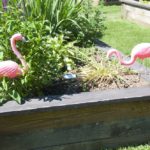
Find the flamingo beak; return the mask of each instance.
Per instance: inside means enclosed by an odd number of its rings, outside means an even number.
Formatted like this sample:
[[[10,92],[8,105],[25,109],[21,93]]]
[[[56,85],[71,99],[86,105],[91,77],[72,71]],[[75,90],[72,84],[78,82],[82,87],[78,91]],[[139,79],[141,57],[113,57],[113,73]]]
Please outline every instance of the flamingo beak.
[[[22,41],[25,42],[26,42],[26,40],[23,36],[22,38]]]

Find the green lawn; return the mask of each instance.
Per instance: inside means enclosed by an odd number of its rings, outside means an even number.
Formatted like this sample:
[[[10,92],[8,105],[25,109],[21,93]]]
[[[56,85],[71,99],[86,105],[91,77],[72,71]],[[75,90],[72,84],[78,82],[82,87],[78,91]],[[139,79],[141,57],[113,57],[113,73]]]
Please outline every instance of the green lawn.
[[[132,147],[120,148],[117,150],[150,150],[150,146],[148,145],[141,145],[140,146]]]
[[[150,145],[146,144],[145,145],[133,146],[124,147],[116,149],[105,149],[106,150],[150,150]],[[101,149],[100,148],[100,150],[101,150]],[[104,149],[103,149],[103,150],[104,150]]]
[[[113,47],[125,53],[126,54],[130,54],[131,49],[137,44],[140,43],[145,42],[149,42],[150,44],[150,28],[141,26],[123,19],[121,17],[121,8],[120,6],[116,6],[112,5],[114,6],[106,6],[102,7],[102,9],[106,18],[105,21],[106,30],[104,32],[104,36],[100,39],[103,41],[107,43]]]
[[[126,20],[121,18],[121,6],[113,5],[111,6],[102,6],[101,8],[103,12],[105,17],[105,21],[104,23],[106,27],[106,29],[102,38],[100,39],[104,42],[121,51],[125,54],[129,56],[132,49],[135,45],[139,43],[146,42],[150,43],[150,27],[145,27]],[[143,64],[150,66],[150,59],[146,59]]]

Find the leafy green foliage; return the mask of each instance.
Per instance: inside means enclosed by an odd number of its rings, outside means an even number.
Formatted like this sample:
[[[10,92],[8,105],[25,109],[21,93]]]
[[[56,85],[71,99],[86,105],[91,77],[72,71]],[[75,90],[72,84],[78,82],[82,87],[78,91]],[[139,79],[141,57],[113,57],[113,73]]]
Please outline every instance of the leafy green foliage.
[[[104,28],[103,23],[103,19],[101,11],[100,6],[94,7],[91,5],[91,1],[89,0],[88,1],[84,0],[31,0],[13,0],[13,4],[11,0],[10,2],[9,0],[9,7],[11,6],[20,7],[22,11],[21,16],[24,15],[24,19],[29,20],[37,20],[35,21],[43,20],[49,29],[49,34],[53,36],[54,36],[58,34],[63,34],[65,35],[65,39],[69,41],[72,41],[76,40],[77,45],[83,46],[87,46],[88,43],[90,46],[93,42],[94,37],[95,38],[99,38],[102,34],[102,32]]]
[[[87,0],[83,2],[83,8],[81,13],[82,15],[79,19],[78,21],[80,26],[81,26],[81,29],[77,37],[79,38],[77,39],[79,44],[77,45],[81,45],[85,47],[90,46],[93,42],[94,39],[99,38],[101,37],[105,28],[103,23],[104,21],[104,17],[101,10],[101,5],[95,6],[92,5],[91,0]]]
[[[92,9],[91,13],[89,10],[89,6],[82,0],[35,0],[13,0],[8,2],[7,11],[2,11],[0,14],[0,22],[1,26],[0,31],[0,60],[13,60],[21,65],[19,60],[16,57],[11,50],[10,41],[10,37],[15,33],[21,33],[26,37],[27,41],[26,43],[18,42],[17,46],[21,53],[23,55],[29,66],[29,71],[23,76],[13,79],[1,78],[0,87],[0,101],[3,102],[6,100],[13,99],[20,103],[23,97],[24,98],[36,96],[43,95],[44,91],[43,92],[44,87],[50,87],[54,81],[62,77],[62,76],[67,69],[67,67],[75,67],[74,57],[74,52],[73,43],[82,46],[87,46],[87,43],[91,44],[93,39],[101,34],[102,24],[102,19],[101,14],[99,10],[90,6]]]
[[[49,31],[51,35],[54,35],[63,31],[64,29],[67,30],[67,27],[74,25],[75,27],[80,28],[78,24],[77,20],[81,11],[82,5],[81,6],[82,0],[35,0],[12,0],[14,1],[9,1],[9,5],[7,6],[11,7],[12,6],[18,8],[18,5],[21,10],[22,10],[22,14],[20,15],[24,15],[26,20],[37,20],[35,21],[43,20],[46,22],[49,27],[50,30]]]
[[[140,3],[146,4],[150,4],[150,0],[139,0]]]
[[[42,91],[44,86],[52,84],[52,81],[57,79],[57,78],[61,77],[66,69],[67,64],[71,64],[73,67],[74,63],[73,60],[69,58],[73,55],[72,48],[72,44],[64,44],[63,36],[61,35],[53,38],[48,35],[49,29],[44,23],[44,21],[24,21],[24,18],[18,18],[21,12],[13,10],[8,12],[1,15],[0,22],[1,26],[0,31],[0,56],[1,60],[8,60],[10,59],[20,64],[20,61],[16,57],[11,50],[10,43],[10,38],[13,34],[18,32],[25,36],[27,40],[26,44],[18,41],[17,46],[21,53],[24,57],[29,65],[29,70],[27,74],[23,76],[13,79],[1,78],[0,87],[0,97],[1,101],[13,99],[20,103],[22,97],[38,96],[43,94]]]
[[[43,0],[45,1],[41,0],[23,0],[22,3],[23,1],[22,5],[24,10],[24,14],[26,17],[27,18],[32,18],[47,20],[49,23],[50,28],[51,26],[51,34],[58,32],[59,28],[65,24],[70,25],[74,24],[74,25],[78,26],[78,24],[76,21],[76,17],[77,19],[81,8],[81,4],[82,0],[77,0],[79,1],[73,0]]]
[[[0,3],[0,10],[4,9],[2,8],[3,6],[2,5],[2,0]]]
[[[144,144],[146,145],[133,146],[130,146],[117,149],[119,150],[150,150],[150,145],[148,144]]]

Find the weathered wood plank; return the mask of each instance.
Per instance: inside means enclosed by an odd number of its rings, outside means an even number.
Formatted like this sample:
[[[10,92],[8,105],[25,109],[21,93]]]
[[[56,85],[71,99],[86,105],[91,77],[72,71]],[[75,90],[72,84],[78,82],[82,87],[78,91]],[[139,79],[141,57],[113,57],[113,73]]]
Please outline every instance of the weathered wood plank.
[[[121,0],[122,4],[122,14],[124,18],[137,23],[147,26],[150,26],[150,5],[143,4],[135,1],[123,0]]]
[[[118,0],[122,3],[125,4],[136,7],[141,8],[146,10],[150,10],[150,5],[149,5],[142,3],[138,2],[140,1],[130,0]]]
[[[134,144],[140,143],[144,141],[148,141],[149,139],[150,132],[149,128],[150,124],[150,119],[148,118],[141,118],[137,119],[125,120],[109,122],[101,123],[89,124],[80,126],[76,126],[72,128],[51,129],[47,129],[26,132],[22,134],[11,135],[5,136],[1,136],[0,139],[1,150],[5,150],[9,149],[13,150],[28,149],[36,149],[34,150],[41,149],[46,149],[47,147],[50,149],[52,148],[58,150],[60,145],[60,147],[66,147],[71,148],[70,145],[80,145],[84,144],[89,143],[93,146],[93,143],[97,142],[97,149],[101,146],[105,147],[112,146],[123,144],[122,138],[124,141],[125,139],[124,144],[135,142]],[[81,150],[81,146],[80,148],[78,147],[79,149],[77,150]]]
[[[44,97],[40,99],[39,98],[35,99],[31,99],[30,101],[26,101],[26,103],[22,105],[18,105],[17,103],[13,101],[7,102],[4,106],[0,107],[0,116],[7,116],[17,114],[17,115],[21,114],[25,114],[31,112],[29,111],[35,112],[39,112],[53,110],[58,110],[69,108],[75,108],[79,106],[80,107],[85,107],[89,105],[95,105],[105,103],[114,103],[126,101],[133,101],[138,99],[141,98],[144,100],[148,98],[149,100],[150,94],[150,76],[149,76],[144,77],[148,80],[147,85],[147,86],[139,88],[116,89],[112,90],[98,91],[90,92],[86,92],[78,94],[67,95],[59,96],[50,96]]]
[[[123,115],[125,119],[135,117],[139,117],[143,115],[150,115],[150,103],[149,99],[145,100],[141,101],[140,98],[136,101],[115,103],[106,104],[96,103],[96,105],[89,105],[73,108],[65,108],[61,110],[52,110],[50,109],[45,112],[30,112],[23,114],[15,114],[13,115],[9,114],[8,116],[4,115],[5,116],[0,116],[0,123],[1,121],[0,128],[0,134],[22,132],[38,128],[47,128],[45,127],[58,128],[79,125],[82,123],[94,122],[99,121],[108,120],[113,121],[111,120],[121,119]]]
[[[45,149],[56,150],[68,149],[72,147],[77,147],[79,150],[84,149],[89,146],[89,147],[93,146],[98,150],[98,147],[103,146],[117,146],[121,144],[134,143],[134,144],[139,143],[146,141],[150,138],[150,98],[146,97],[142,99],[137,97],[136,100],[131,99],[131,101],[127,100],[119,100],[118,102],[108,103],[99,103],[83,105],[77,105],[74,107],[64,107],[61,109],[52,109],[50,108],[45,111],[30,111],[23,113],[18,114],[16,113],[6,113],[0,115],[0,142],[1,150],[15,150],[26,149],[41,150]],[[125,141],[121,140],[124,139]]]

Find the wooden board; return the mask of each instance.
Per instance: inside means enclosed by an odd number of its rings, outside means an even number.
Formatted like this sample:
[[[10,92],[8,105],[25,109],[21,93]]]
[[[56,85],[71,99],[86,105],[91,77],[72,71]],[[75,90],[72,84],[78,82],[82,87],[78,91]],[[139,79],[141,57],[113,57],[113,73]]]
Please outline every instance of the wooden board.
[[[150,135],[150,96],[148,95],[143,96],[146,91],[150,89],[148,86],[143,91],[138,89],[129,89],[128,88],[124,94],[122,90],[109,91],[109,95],[104,96],[105,92],[95,92],[92,100],[92,95],[89,94],[88,97],[85,97],[86,93],[81,94],[80,98],[85,98],[88,103],[81,99],[75,95],[76,100],[73,101],[73,96],[67,97],[67,100],[63,99],[57,102],[57,107],[52,103],[49,102],[49,106],[44,105],[43,107],[36,109],[30,105],[28,105],[28,109],[21,110],[22,106],[18,107],[18,111],[12,109],[7,106],[8,112],[1,110],[0,115],[0,149],[3,150],[71,150],[84,150],[82,149],[91,150],[98,150],[103,147],[114,147],[123,145],[134,144],[138,144],[149,141]],[[34,103],[40,101],[41,100],[35,99]],[[124,98],[121,98],[121,94],[122,93]],[[101,94],[101,98],[97,99]],[[61,103],[59,107],[58,102]],[[131,97],[136,95],[136,97]],[[105,99],[100,99],[103,97]]]
[[[123,0],[121,0],[122,4],[122,14],[123,18],[127,19],[133,22],[135,22],[139,24],[143,24],[142,25],[150,27],[150,5],[143,4],[135,1]]]

